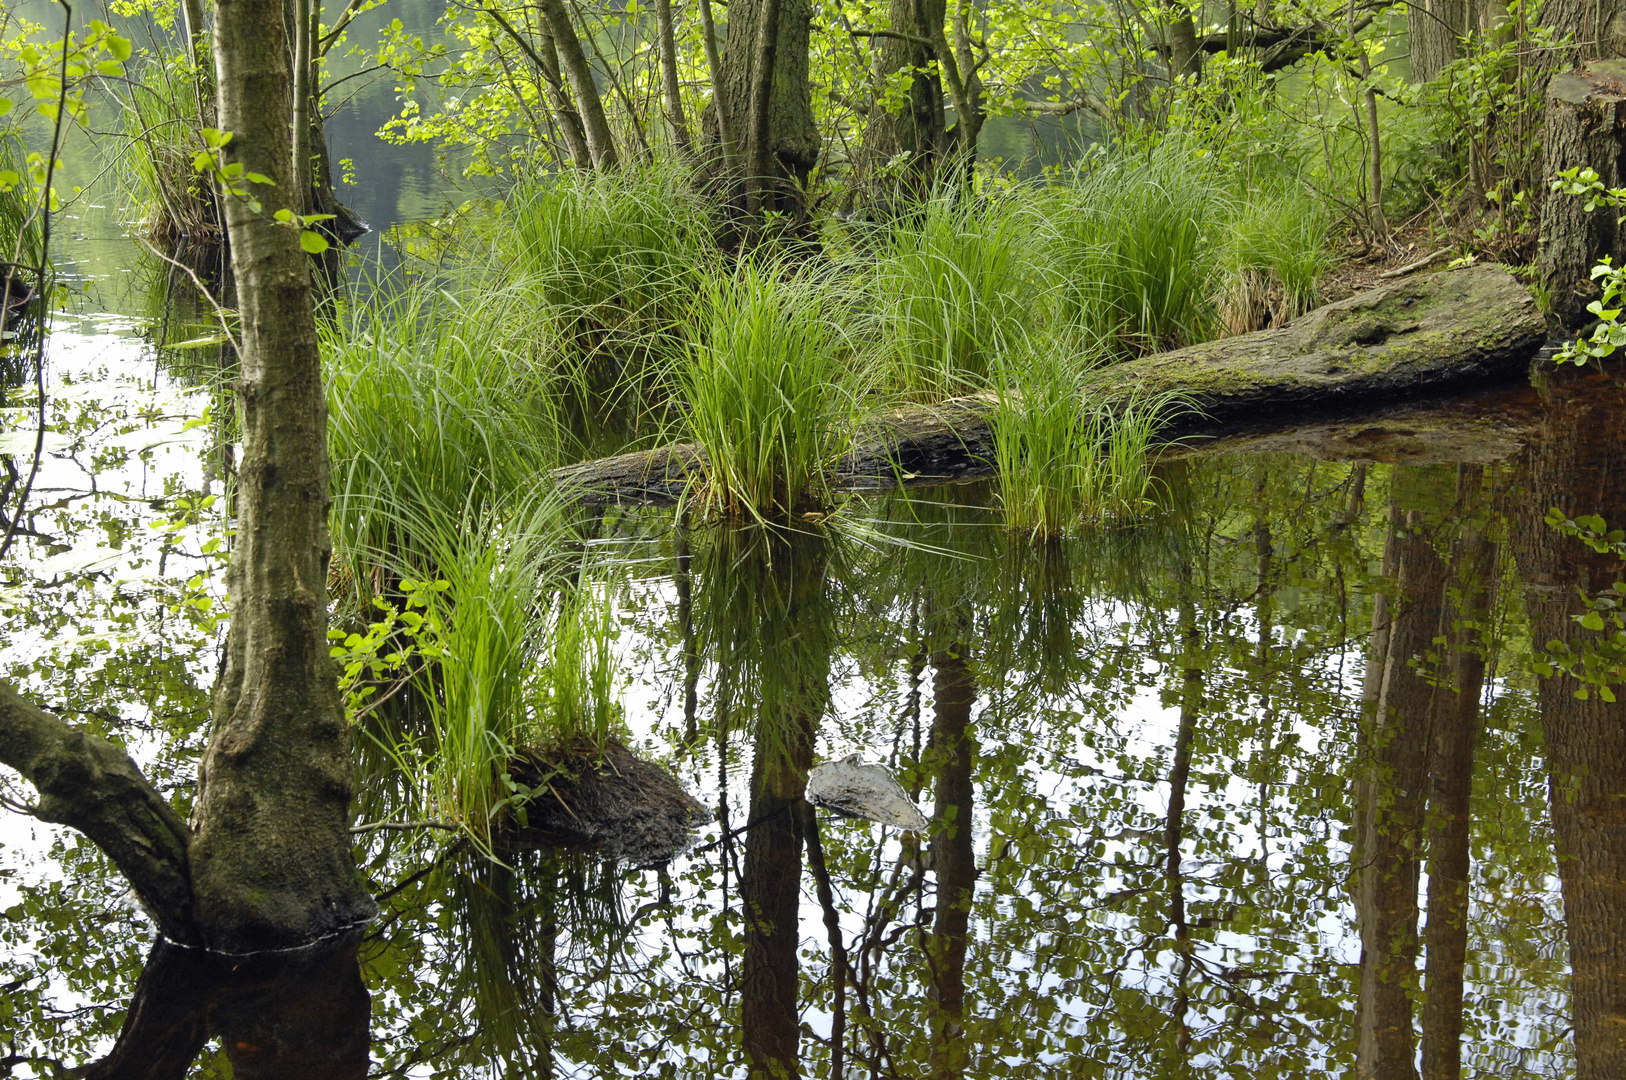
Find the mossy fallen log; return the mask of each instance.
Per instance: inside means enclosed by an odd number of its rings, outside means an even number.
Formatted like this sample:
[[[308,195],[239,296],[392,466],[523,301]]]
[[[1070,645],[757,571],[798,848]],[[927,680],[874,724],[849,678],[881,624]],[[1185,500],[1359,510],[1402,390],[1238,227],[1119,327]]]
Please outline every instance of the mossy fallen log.
[[[1529,293],[1503,269],[1489,264],[1396,281],[1312,311],[1284,327],[1227,338],[1102,368],[1085,378],[1091,392],[1109,402],[1139,395],[1182,394],[1194,407],[1165,433],[1168,437],[1214,434],[1291,422],[1358,405],[1394,403],[1449,389],[1478,388],[1521,375],[1546,338],[1546,326]],[[836,483],[847,489],[877,489],[905,483],[930,483],[989,473],[993,461],[989,420],[994,398],[987,393],[887,411],[870,422],[838,469]],[[704,451],[689,443],[579,463],[554,471],[555,481],[577,500],[590,504],[674,502],[705,469]]]

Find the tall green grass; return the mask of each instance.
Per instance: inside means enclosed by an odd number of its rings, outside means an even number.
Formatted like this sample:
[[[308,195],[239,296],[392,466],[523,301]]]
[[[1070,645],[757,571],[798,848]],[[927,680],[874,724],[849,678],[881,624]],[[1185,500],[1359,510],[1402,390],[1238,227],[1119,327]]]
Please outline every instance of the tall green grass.
[[[1333,262],[1328,240],[1333,218],[1325,203],[1297,183],[1291,182],[1252,190],[1237,200],[1223,257],[1223,280],[1218,299],[1219,317],[1228,333],[1241,333],[1283,325],[1321,302],[1321,281]]]
[[[183,55],[145,61],[122,113],[128,152],[120,157],[131,189],[145,198],[140,228],[150,240],[166,247],[181,243],[202,244],[218,242],[225,236],[210,181],[194,169],[193,156],[203,147],[201,132],[205,125],[200,115],[200,92],[196,74]]]
[[[389,296],[379,292],[324,330],[334,502],[331,518],[336,567],[345,577],[362,609],[385,583],[380,558],[385,555],[420,577],[432,572],[432,554],[401,512],[409,507],[419,520],[440,523],[505,517],[516,500],[530,496],[559,456],[562,440],[548,369],[523,342],[514,342],[507,314],[520,300],[511,289],[460,299],[425,286]]]
[[[42,244],[42,217],[27,180],[26,148],[15,134],[0,128],[0,172],[14,173],[20,181],[0,191],[0,262],[13,263],[26,267],[39,267],[44,260]]]
[[[1036,295],[1023,254],[1028,224],[1018,211],[1019,201],[1009,197],[982,198],[958,191],[940,191],[927,198],[917,211],[896,218],[885,227],[873,269],[859,274],[874,318],[881,387],[910,400],[930,401],[983,388],[995,357],[1005,342],[1034,320]]]
[[[1088,351],[1046,335],[1028,340],[1001,361],[1001,378],[990,423],[999,478],[999,505],[1008,528],[1044,537],[1060,535],[1087,521],[1134,519],[1150,508],[1155,485],[1150,468],[1155,436],[1177,406],[1172,398],[1138,398],[1112,404],[1091,397],[1081,373],[1088,368]]]
[[[1088,159],[1067,181],[1048,191],[1043,208],[1056,319],[1075,327],[1117,355],[1137,355],[1191,344],[1211,336],[1217,324],[1213,297],[1230,205],[1221,185],[1193,154],[1176,145],[1133,154],[1105,154]]]
[[[499,248],[509,253],[529,296],[582,385],[615,386],[620,379],[639,377],[682,349],[681,329],[704,280],[719,261],[711,236],[710,203],[694,191],[687,173],[672,166],[643,166],[602,173],[566,173],[524,183],[513,192],[499,227]],[[602,370],[587,370],[597,360]]]
[[[837,325],[843,314],[829,285],[817,276],[794,277],[786,268],[745,264],[736,277],[716,275],[707,282],[689,327],[690,341],[677,378],[684,394],[686,432],[707,454],[707,482],[702,498],[712,509],[759,518],[783,517],[807,502],[819,503],[827,495],[829,474],[856,427],[855,392],[845,343]]]

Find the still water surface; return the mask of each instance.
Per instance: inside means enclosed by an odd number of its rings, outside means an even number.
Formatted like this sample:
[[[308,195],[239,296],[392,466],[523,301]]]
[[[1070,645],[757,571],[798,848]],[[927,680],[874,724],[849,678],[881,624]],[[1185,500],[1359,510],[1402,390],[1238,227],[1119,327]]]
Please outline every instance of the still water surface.
[[[781,535],[675,526],[669,512],[608,511],[594,521],[589,565],[617,592],[630,742],[667,766],[717,817],[669,867],[640,871],[577,853],[509,850],[498,863],[420,833],[372,832],[357,847],[383,912],[354,950],[227,965],[163,948],[100,856],[72,833],[6,813],[0,829],[0,1064],[18,1076],[54,1076],[95,1061],[98,1076],[746,1076],[748,1057],[788,1074],[911,1077],[1268,1077],[1403,1076],[1461,1042],[1462,1076],[1626,1077],[1626,712],[1539,670],[1549,640],[1586,641],[1574,620],[1622,567],[1544,522],[1549,507],[1626,524],[1626,395],[1612,379],[1546,376],[1542,385],[1468,399],[1474,437],[1447,432],[1409,459],[1380,425],[1300,438],[1297,453],[1244,450],[1166,464],[1166,510],[1148,523],[1037,548],[1008,538],[985,509],[993,493],[971,484],[866,501],[832,525]],[[49,347],[51,449],[27,523],[34,532],[4,581],[0,661],[39,701],[126,742],[158,784],[189,801],[218,648],[220,481],[218,343],[172,271],[84,246],[78,311],[57,318]],[[810,813],[801,797],[810,764],[855,753],[890,764],[932,822],[924,837]],[[397,792],[363,751],[360,816],[388,818]],[[111,218],[88,216],[79,235],[115,244]],[[0,439],[31,433],[28,410],[10,409]],[[147,1026],[119,1043],[128,1012]]]

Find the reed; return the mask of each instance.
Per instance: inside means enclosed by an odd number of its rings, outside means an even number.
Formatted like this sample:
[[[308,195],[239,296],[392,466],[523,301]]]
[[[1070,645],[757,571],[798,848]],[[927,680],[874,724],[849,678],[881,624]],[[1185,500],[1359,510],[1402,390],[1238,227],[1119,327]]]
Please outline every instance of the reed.
[[[985,198],[956,190],[937,191],[917,210],[885,226],[874,268],[855,276],[867,292],[877,350],[879,386],[908,400],[933,401],[983,388],[993,359],[1007,340],[1035,319],[1034,283],[1021,253],[1027,239],[1020,199],[1005,196]]]
[[[133,93],[124,107],[123,122],[128,151],[122,158],[130,189],[144,196],[140,230],[150,241],[164,247],[218,243],[224,236],[217,204],[208,179],[194,170],[193,157],[203,146],[200,133],[205,125],[200,113],[200,93],[196,74],[183,55],[147,60],[131,85]]]
[[[1223,257],[1223,274],[1217,302],[1220,320],[1228,333],[1242,333],[1283,325],[1321,302],[1321,281],[1333,262],[1328,240],[1332,219],[1324,203],[1294,181],[1256,189],[1238,199]]]
[[[1177,144],[1140,153],[1094,156],[1048,193],[1045,206],[1047,252],[1057,320],[1095,339],[1113,356],[1130,356],[1172,348],[1208,339],[1217,326],[1213,295],[1219,269],[1218,253],[1229,211],[1224,191],[1195,156]]]
[[[1133,520],[1151,507],[1155,484],[1150,467],[1155,436],[1179,405],[1173,397],[1137,398],[1111,404],[1090,397],[1080,376],[1106,358],[1073,340],[1043,334],[1026,340],[1001,359],[996,401],[990,424],[999,479],[999,505],[1008,528],[1042,537],[1059,536],[1086,522]]]
[[[683,392],[687,433],[707,454],[707,478],[702,500],[714,510],[761,519],[782,518],[803,505],[827,500],[829,472],[851,438],[857,420],[849,351],[836,327],[842,316],[830,283],[816,276],[793,277],[784,267],[744,264],[736,277],[714,275],[703,288],[697,311],[688,324],[689,342],[678,377]]]

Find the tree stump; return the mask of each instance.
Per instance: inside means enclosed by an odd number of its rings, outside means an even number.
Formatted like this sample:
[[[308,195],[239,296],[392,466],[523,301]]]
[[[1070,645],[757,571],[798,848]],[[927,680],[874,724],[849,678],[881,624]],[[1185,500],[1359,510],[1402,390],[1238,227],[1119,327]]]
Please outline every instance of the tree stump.
[[[1594,60],[1577,69],[1557,75],[1549,83],[1546,99],[1543,175],[1548,182],[1562,170],[1577,167],[1592,167],[1607,187],[1626,187],[1626,60]],[[1603,256],[1626,256],[1626,229],[1616,222],[1621,212],[1601,207],[1588,214],[1583,198],[1551,193],[1544,199],[1541,214],[1539,268],[1542,282],[1550,294],[1553,313],[1568,327],[1583,324],[1590,319],[1585,306],[1600,294],[1591,277],[1591,269]]]

